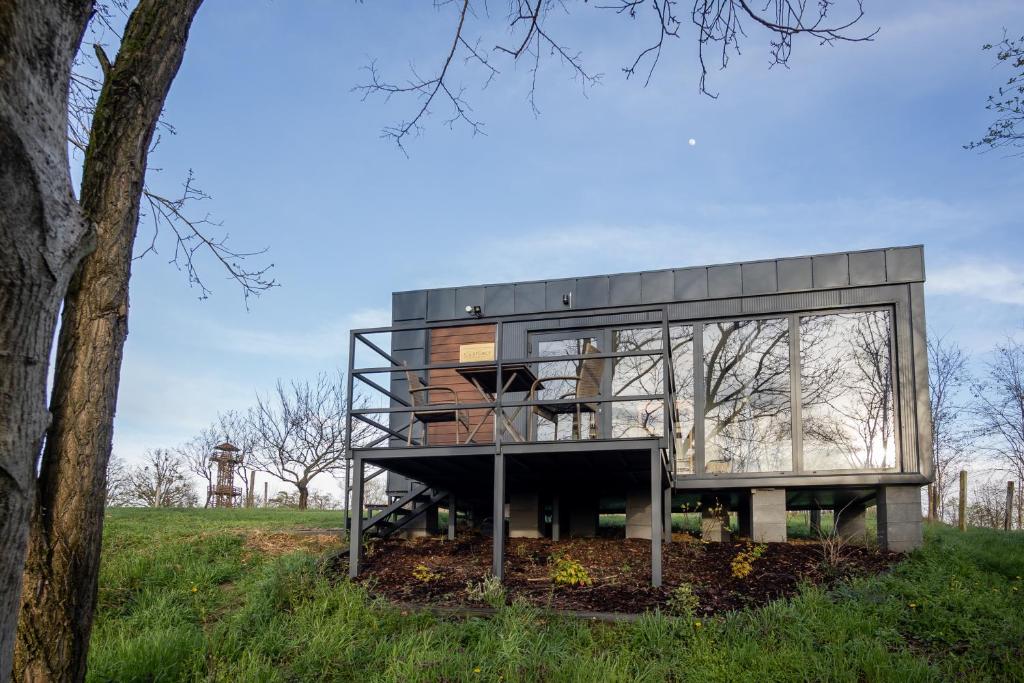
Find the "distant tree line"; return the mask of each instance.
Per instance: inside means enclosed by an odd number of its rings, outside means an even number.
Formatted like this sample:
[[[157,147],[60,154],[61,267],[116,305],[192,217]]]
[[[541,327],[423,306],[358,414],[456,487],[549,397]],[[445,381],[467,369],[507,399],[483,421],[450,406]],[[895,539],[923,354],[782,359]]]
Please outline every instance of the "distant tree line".
[[[216,446],[227,440],[241,450],[242,459],[235,472],[235,484],[241,491],[239,504],[304,509],[341,509],[345,498],[311,488],[315,477],[326,474],[340,481],[348,465],[345,434],[346,401],[343,377],[339,374],[321,373],[310,381],[277,382],[275,390],[267,395],[257,394],[255,404],[243,412],[229,411],[219,414],[211,424],[185,443],[175,448],[157,448],[147,451],[139,464],[129,465],[119,458],[111,458],[108,466],[106,502],[107,506],[175,507],[212,506],[210,490],[216,484],[217,464],[210,459]],[[271,476],[295,488],[289,491],[275,491],[267,500],[250,489],[250,476],[256,472]],[[371,501],[383,498],[382,480],[374,479],[367,493]],[[370,428],[357,426],[352,441],[358,444]],[[196,479],[202,488],[196,490]]]

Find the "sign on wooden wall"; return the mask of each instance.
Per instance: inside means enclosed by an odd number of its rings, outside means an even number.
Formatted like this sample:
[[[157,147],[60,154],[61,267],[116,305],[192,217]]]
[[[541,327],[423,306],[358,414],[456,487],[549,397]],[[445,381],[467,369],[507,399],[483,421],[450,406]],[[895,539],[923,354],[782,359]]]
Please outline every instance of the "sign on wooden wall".
[[[487,361],[493,361],[495,358],[495,346],[494,342],[488,342],[484,343],[476,343],[459,345],[459,362],[463,363]]]

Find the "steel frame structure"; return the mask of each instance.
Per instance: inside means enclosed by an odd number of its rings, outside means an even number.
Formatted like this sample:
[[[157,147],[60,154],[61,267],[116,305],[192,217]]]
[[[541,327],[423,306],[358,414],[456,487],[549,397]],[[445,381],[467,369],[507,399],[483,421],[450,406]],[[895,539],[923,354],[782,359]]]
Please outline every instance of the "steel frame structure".
[[[392,325],[353,330],[350,335],[346,394],[351,397],[357,382],[389,399],[388,407],[348,408],[346,449],[353,471],[351,510],[353,520],[361,520],[364,468],[368,463],[383,468],[405,461],[466,456],[493,458],[492,492],[494,529],[492,571],[499,579],[504,575],[504,514],[508,456],[551,456],[612,451],[649,454],[652,530],[652,584],[660,585],[662,543],[674,492],[689,494],[770,486],[789,489],[843,489],[863,498],[865,490],[884,485],[923,485],[932,479],[930,426],[921,415],[927,408],[927,359],[924,335],[923,255],[920,276],[889,281],[860,284],[848,273],[847,282],[798,291],[687,300],[684,296],[656,304],[604,305],[583,309],[490,314],[486,305],[461,318],[397,320]],[[804,315],[881,310],[890,311],[897,466],[895,470],[804,471],[801,422],[799,320]],[[792,468],[782,472],[706,473],[703,409],[702,328],[708,322],[753,318],[786,318],[789,326],[792,441]],[[412,411],[411,402],[391,385],[373,380],[374,375],[496,365],[497,386],[502,386],[503,367],[512,364],[575,361],[591,358],[615,359],[640,356],[661,358],[663,392],[583,399],[525,400],[508,397],[499,391],[494,400],[457,404],[459,409],[493,409],[495,417],[492,444],[430,445],[414,438],[413,447],[405,446],[412,421],[399,422]],[[662,434],[645,438],[520,442],[507,440],[502,416],[505,408],[529,408],[540,405],[587,403],[604,405],[637,400],[662,401]],[[661,328],[661,349],[544,357],[506,353],[503,342],[509,325],[528,329],[530,333],[634,327]],[[495,360],[467,363],[409,362],[394,352],[396,335],[429,335],[432,330],[490,323],[495,327]],[[670,328],[679,324],[693,327],[695,446],[693,473],[676,472],[673,401],[675,393]],[[362,543],[362,524],[354,524],[350,534],[350,575],[358,575]],[[373,426],[381,434],[367,443],[351,443],[354,420]],[[388,364],[357,368],[355,360],[358,347],[368,350]],[[391,353],[373,340],[374,335],[388,335],[392,343]],[[386,416],[387,425],[370,416]],[[434,404],[439,410],[456,404]],[[920,246],[885,251],[918,250]],[[485,291],[485,286],[467,289]]]

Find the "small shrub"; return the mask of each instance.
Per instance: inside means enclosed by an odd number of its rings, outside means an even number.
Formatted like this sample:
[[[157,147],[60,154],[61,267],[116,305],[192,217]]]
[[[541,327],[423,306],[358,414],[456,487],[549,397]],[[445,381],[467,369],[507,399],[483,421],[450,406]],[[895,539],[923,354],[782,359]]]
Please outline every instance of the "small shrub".
[[[467,582],[466,587],[466,594],[472,600],[482,602],[495,609],[505,605],[506,603],[506,593],[503,585],[499,579],[493,575],[489,575],[479,582]]]
[[[423,564],[419,564],[413,569],[412,573],[413,577],[419,581],[425,583],[430,583],[442,578],[440,574],[431,570],[430,568]]]
[[[592,579],[583,565],[577,561],[569,558],[554,558],[554,564],[551,577],[554,584],[561,585],[577,586],[588,585],[592,583]]]
[[[673,591],[668,600],[667,607],[671,613],[681,617],[691,618],[699,607],[699,599],[693,589],[692,585],[685,583],[680,585]]]
[[[767,548],[765,544],[751,545],[748,543],[745,549],[738,553],[731,563],[731,572],[733,577],[740,579],[745,578],[753,572],[753,564],[763,555]]]

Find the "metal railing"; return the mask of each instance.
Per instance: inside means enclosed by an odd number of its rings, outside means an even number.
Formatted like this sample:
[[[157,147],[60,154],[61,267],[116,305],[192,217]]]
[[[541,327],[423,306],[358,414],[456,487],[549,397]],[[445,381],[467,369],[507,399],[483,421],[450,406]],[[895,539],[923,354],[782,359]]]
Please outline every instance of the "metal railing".
[[[670,334],[666,311],[655,309],[646,313],[658,313],[657,320],[580,325],[581,337],[599,330],[639,328],[661,328],[660,348],[619,351],[605,351],[548,356],[504,357],[502,350],[504,319],[470,319],[455,322],[406,324],[353,330],[350,334],[348,380],[348,396],[353,398],[357,382],[389,400],[389,405],[376,407],[350,405],[347,414],[347,451],[351,454],[353,449],[398,448],[430,446],[429,431],[424,425],[421,438],[408,433],[416,427],[413,413],[432,411],[486,411],[480,420],[493,417],[494,429],[491,441],[463,444],[442,444],[446,446],[485,445],[500,450],[503,443],[549,443],[549,439],[529,439],[531,431],[527,425],[527,439],[518,438],[511,423],[525,411],[527,421],[538,419],[532,413],[539,408],[557,409],[564,413],[574,406],[611,406],[612,416],[605,419],[602,412],[590,418],[615,429],[614,406],[618,404],[656,401],[660,404],[660,434],[616,436],[611,432],[600,436],[601,440],[640,438],[660,438],[668,472],[675,473],[674,432],[676,422]],[[598,395],[564,398],[522,397],[523,391],[503,391],[510,366],[529,367],[543,383],[545,377],[541,368],[547,364],[573,362],[581,367],[583,361],[600,359],[611,364],[610,374],[614,375],[618,358],[650,357],[655,365],[660,365],[660,392],[620,395],[604,391],[609,382],[601,380],[602,391]],[[404,363],[373,341],[370,336],[422,331],[483,324],[495,326],[495,351],[493,360],[470,362]],[[491,400],[436,403],[414,406],[411,399],[393,391],[389,381],[377,381],[381,375],[413,373],[474,368],[494,368],[496,392]],[[579,316],[547,316],[539,317],[516,316],[513,322],[540,321],[547,323],[543,332],[560,331],[559,322]],[[357,367],[355,361],[357,349],[383,359],[387,364]],[[375,433],[355,444],[351,442],[355,421],[368,425]],[[410,416],[396,425],[392,415]],[[569,441],[584,442],[592,440],[580,438]]]

